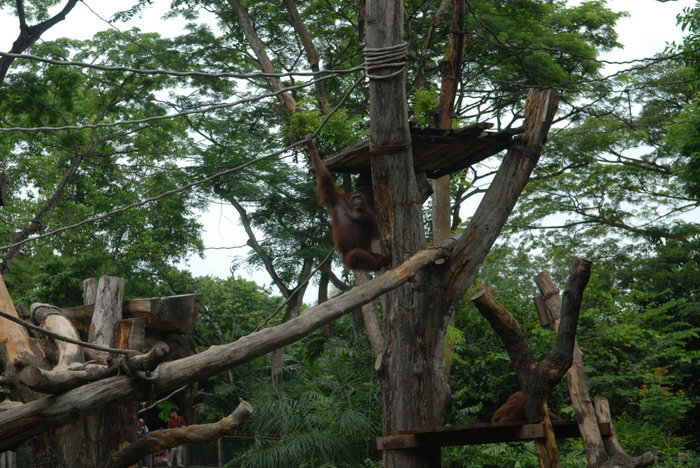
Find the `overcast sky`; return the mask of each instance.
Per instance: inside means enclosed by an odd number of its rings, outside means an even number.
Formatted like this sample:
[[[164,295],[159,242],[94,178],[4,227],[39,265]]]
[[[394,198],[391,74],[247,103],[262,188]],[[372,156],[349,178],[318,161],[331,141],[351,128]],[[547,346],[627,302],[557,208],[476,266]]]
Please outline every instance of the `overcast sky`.
[[[693,7],[696,0],[681,0],[662,2],[654,0],[609,0],[608,7],[615,11],[628,11],[630,16],[619,21],[617,29],[620,41],[625,48],[607,54],[602,58],[615,61],[624,61],[648,57],[663,50],[666,43],[679,40],[682,35],[680,28],[676,26],[676,16],[686,7]],[[205,226],[204,242],[208,250],[204,260],[194,256],[187,265],[195,276],[210,275],[226,278],[230,273],[230,263],[236,255],[246,256],[245,235],[239,227],[235,211],[227,205],[212,204],[210,211],[201,215],[201,221]],[[131,2],[109,2],[102,0],[83,0],[77,4],[66,20],[55,26],[41,37],[46,40],[67,36],[79,39],[88,39],[96,32],[110,27],[104,20],[109,19],[115,10],[115,4],[127,5]],[[144,11],[143,15],[127,24],[117,22],[116,27],[123,30],[137,25],[143,32],[158,32],[163,35],[172,36],[178,33],[184,22],[176,23],[170,20],[166,29],[160,18],[161,12],[168,8],[169,0],[154,0],[152,7]],[[10,9],[0,12],[0,50],[9,51],[18,31],[17,21]],[[251,276],[254,281],[270,286],[269,276],[261,273]],[[249,276],[245,271],[237,271],[236,275]],[[235,250],[221,247],[244,246]],[[580,3],[582,0],[573,0],[568,3]]]

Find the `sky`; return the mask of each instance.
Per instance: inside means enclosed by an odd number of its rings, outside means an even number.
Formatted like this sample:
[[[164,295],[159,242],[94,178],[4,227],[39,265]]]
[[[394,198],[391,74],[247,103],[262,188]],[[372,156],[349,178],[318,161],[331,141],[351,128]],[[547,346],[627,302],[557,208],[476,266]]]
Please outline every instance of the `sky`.
[[[647,57],[663,51],[666,43],[679,40],[683,35],[676,23],[676,16],[686,7],[693,7],[697,0],[672,0],[664,2],[653,0],[611,0],[606,3],[614,11],[628,11],[630,16],[619,21],[616,29],[624,48],[606,54],[601,58],[613,61],[625,61]],[[245,257],[250,249],[245,245],[246,236],[239,224],[235,211],[230,205],[212,204],[208,211],[199,214],[199,219],[205,229],[203,238],[206,249],[204,258],[194,256],[179,267],[187,268],[196,276],[210,275],[226,279],[231,273],[231,263],[237,256]],[[60,37],[70,37],[78,39],[88,39],[96,32],[110,27],[105,21],[116,10],[115,5],[130,5],[132,2],[109,2],[102,0],[83,0],[77,4],[65,20],[54,27],[41,37],[47,41]],[[152,6],[128,24],[116,23],[120,31],[137,25],[143,32],[157,32],[165,36],[176,35],[185,23],[169,21],[166,29],[160,18],[169,5],[169,0],[154,0]],[[0,15],[0,50],[9,51],[18,31],[16,19],[9,10],[1,10]],[[262,285],[270,286],[270,279],[265,273],[248,271],[243,267],[235,275],[251,279]],[[570,4],[579,4],[582,0],[570,0]]]

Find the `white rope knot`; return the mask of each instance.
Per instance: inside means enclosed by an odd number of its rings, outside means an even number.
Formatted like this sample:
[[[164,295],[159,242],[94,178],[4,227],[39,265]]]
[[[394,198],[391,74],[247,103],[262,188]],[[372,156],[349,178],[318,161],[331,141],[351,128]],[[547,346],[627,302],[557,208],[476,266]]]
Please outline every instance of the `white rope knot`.
[[[370,79],[381,80],[391,78],[403,72],[407,62],[407,42],[402,42],[392,46],[380,48],[365,48],[363,52],[365,60],[365,64],[366,76]],[[390,74],[377,75],[376,72],[380,70],[394,69],[399,68]]]

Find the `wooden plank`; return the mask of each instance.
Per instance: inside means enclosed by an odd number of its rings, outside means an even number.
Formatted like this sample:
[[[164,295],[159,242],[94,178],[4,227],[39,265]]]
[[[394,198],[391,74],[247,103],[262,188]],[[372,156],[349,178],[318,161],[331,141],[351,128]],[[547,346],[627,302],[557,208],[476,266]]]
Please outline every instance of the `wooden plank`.
[[[398,435],[381,436],[377,438],[377,446],[379,450],[392,450],[412,448],[475,445],[504,442],[523,441],[529,441],[544,437],[544,429],[543,424],[515,424],[509,423],[483,423],[461,426],[401,431]],[[576,438],[580,436],[577,425],[575,421],[552,421],[556,438]],[[610,423],[599,423],[601,435],[610,435]]]
[[[412,434],[400,434],[398,435],[393,435],[378,437],[377,440],[377,448],[380,450],[390,450],[412,448],[420,447],[416,436]]]

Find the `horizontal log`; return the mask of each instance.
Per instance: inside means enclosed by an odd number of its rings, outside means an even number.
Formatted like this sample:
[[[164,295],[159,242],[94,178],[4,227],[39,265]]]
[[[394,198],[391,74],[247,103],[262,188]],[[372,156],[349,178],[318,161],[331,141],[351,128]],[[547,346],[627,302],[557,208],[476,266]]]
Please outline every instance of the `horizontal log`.
[[[377,437],[377,446],[379,450],[392,450],[412,448],[475,445],[504,442],[521,441],[529,441],[545,437],[544,424],[515,424],[510,423],[487,423],[450,427],[443,427],[420,430],[402,431],[396,435]],[[556,438],[573,438],[581,436],[575,421],[552,421]],[[610,423],[600,423],[599,427],[602,435],[610,435]]]
[[[19,374],[20,382],[30,388],[38,392],[49,394],[58,394],[80,386],[90,382],[93,382],[118,373],[118,368],[114,366],[108,367],[106,365],[94,364],[82,366],[78,369],[69,369],[49,370],[43,369],[33,366],[27,366],[22,369]]]
[[[120,370],[128,374],[139,372],[152,371],[163,361],[169,350],[167,344],[159,342],[146,354],[120,358],[119,361],[109,366],[97,364],[85,364],[81,366],[74,365],[71,369],[67,368],[47,370],[30,365],[23,368],[19,374],[20,382],[32,389],[41,393],[52,394],[62,393],[88,383],[93,382],[118,374]]]

